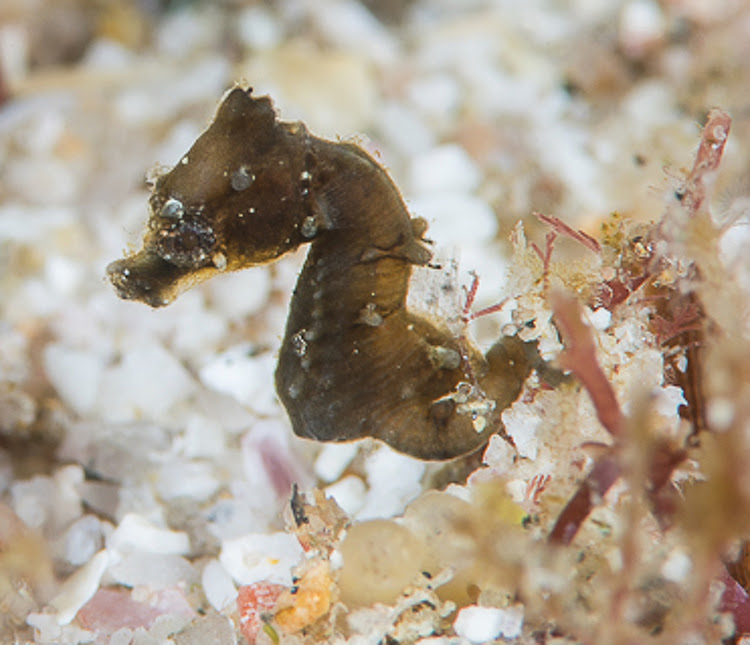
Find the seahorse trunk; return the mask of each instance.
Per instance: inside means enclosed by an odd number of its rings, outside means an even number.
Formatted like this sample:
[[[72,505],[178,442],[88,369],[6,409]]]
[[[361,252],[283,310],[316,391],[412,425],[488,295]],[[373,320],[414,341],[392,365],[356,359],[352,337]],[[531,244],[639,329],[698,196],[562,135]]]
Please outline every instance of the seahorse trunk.
[[[328,225],[317,234],[295,290],[276,374],[277,390],[298,435],[325,441],[344,441],[369,435],[382,440],[396,449],[424,459],[450,459],[474,450],[501,428],[500,411],[516,398],[530,367],[523,352],[515,350],[512,360],[501,351],[493,353],[493,366],[506,368],[514,362],[507,374],[491,381],[502,407],[485,394],[482,379],[490,365],[477,352],[468,350],[459,338],[406,311],[405,302],[413,265],[425,263],[430,256],[414,232],[420,228],[412,221],[398,191],[382,169],[357,148],[334,147],[329,144],[315,151],[327,153],[319,163],[337,169],[315,198],[322,211],[317,218]]]

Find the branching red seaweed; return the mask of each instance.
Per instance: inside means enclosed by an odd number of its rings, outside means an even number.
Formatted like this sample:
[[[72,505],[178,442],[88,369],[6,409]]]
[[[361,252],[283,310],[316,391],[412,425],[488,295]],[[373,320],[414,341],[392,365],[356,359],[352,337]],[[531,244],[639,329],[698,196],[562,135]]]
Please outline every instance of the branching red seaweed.
[[[613,437],[619,437],[622,431],[623,416],[612,385],[607,379],[597,360],[595,343],[590,328],[583,322],[581,306],[575,298],[556,292],[551,298],[554,319],[563,339],[565,350],[560,359],[562,366],[572,372],[582,383],[590,395],[600,422]]]
[[[694,364],[695,352],[703,345],[706,315],[702,302],[694,286],[683,289],[669,279],[650,284],[663,270],[668,278],[671,260],[664,254],[679,250],[684,239],[685,219],[694,220],[702,213],[707,214],[707,199],[725,146],[730,124],[728,114],[714,109],[709,115],[693,167],[681,188],[675,194],[679,205],[669,209],[651,239],[655,244],[648,253],[631,253],[632,265],[627,263],[612,284],[623,285],[620,296],[610,289],[610,308],[626,299],[633,291],[648,283],[652,292],[643,302],[656,302],[656,309],[650,317],[651,327],[661,347],[682,347],[689,362],[687,371],[690,383],[680,383],[696,419],[703,415],[702,397],[691,396],[693,387],[699,387],[703,371]],[[580,305],[571,297],[557,293],[550,296],[555,322],[566,346],[560,362],[579,379],[589,394],[600,422],[614,438],[614,444],[595,460],[591,470],[557,518],[548,539],[552,543],[567,544],[571,542],[594,507],[625,470],[623,449],[627,446],[627,424],[612,387],[596,359],[596,347],[592,331],[584,324]],[[662,531],[671,528],[681,504],[680,494],[671,483],[675,469],[687,459],[688,452],[664,437],[640,448],[648,453],[641,474],[645,497]],[[726,586],[718,609],[732,614],[737,635],[750,630],[750,602],[746,590],[723,568],[720,579]],[[701,268],[696,264],[682,273],[683,279],[694,282],[701,279]],[[710,576],[697,583],[696,596],[704,598]],[[625,238],[625,245],[641,242]],[[693,434],[698,431],[698,423],[694,422]],[[687,262],[693,262],[691,255],[686,255]]]
[[[603,496],[621,475],[621,468],[615,456],[609,450],[607,455],[597,460],[589,473],[558,517],[548,539],[551,543],[569,544],[574,538],[584,521],[596,505],[601,502]]]
[[[624,418],[614,391],[597,361],[594,340],[590,330],[583,322],[580,304],[574,298],[556,292],[551,298],[555,321],[563,338],[566,349],[561,358],[561,363],[579,379],[589,393],[600,421],[612,436],[618,438],[622,432]],[[571,541],[590,512],[621,474],[620,467],[610,448],[605,455],[597,460],[586,478],[558,518],[549,536],[550,541],[567,544]]]
[[[554,231],[549,231],[545,237],[545,247],[544,252],[533,240],[531,243],[531,247],[543,263],[543,277],[545,281],[545,284],[547,284],[549,274],[551,258],[554,248],[554,244],[558,234]]]
[[[574,229],[558,218],[553,216],[549,216],[539,212],[533,213],[538,219],[551,227],[555,233],[571,238],[579,242],[587,248],[595,253],[601,253],[601,245],[597,240],[583,231]]]
[[[704,208],[706,198],[715,178],[715,174],[719,167],[731,126],[731,117],[725,112],[719,109],[712,109],[709,113],[706,123],[704,127],[700,144],[693,167],[685,183],[678,191],[678,199],[692,216]]]
[[[726,569],[723,569],[719,579],[724,583],[725,589],[720,602],[719,610],[730,612],[734,619],[736,632],[740,634],[750,633],[750,597],[745,589],[728,573]]]

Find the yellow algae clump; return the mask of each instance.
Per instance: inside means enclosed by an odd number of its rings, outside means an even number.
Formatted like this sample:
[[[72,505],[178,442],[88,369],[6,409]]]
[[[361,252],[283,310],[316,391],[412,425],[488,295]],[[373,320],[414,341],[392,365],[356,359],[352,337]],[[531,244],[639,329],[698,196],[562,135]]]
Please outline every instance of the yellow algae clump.
[[[341,546],[343,562],[340,578],[341,601],[350,606],[366,606],[378,602],[389,604],[394,602],[405,588],[418,576],[422,569],[422,546],[408,529],[392,521],[384,520],[372,520],[352,526]]]

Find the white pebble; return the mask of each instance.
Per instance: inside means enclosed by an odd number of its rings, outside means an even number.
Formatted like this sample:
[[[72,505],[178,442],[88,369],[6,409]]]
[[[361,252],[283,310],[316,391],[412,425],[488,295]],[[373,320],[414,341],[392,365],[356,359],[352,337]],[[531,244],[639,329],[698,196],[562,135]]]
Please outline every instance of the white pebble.
[[[185,425],[185,432],[180,444],[182,454],[189,458],[215,458],[224,455],[226,447],[224,427],[214,419],[195,414],[188,419]]]
[[[638,132],[646,132],[658,127],[663,127],[668,115],[672,113],[673,89],[665,79],[652,78],[641,82],[633,86],[621,103],[620,109],[624,123],[638,123]]]
[[[217,38],[217,31],[222,28],[219,14],[209,10],[200,11],[197,5],[194,9],[186,8],[178,11],[166,12],[164,19],[159,21],[156,37],[156,44],[161,53],[169,58],[174,57],[187,57],[195,54],[196,50],[203,48],[210,48]]]
[[[406,106],[399,102],[391,100],[385,102],[382,108],[382,121],[379,128],[391,147],[397,150],[408,159],[416,153],[423,153],[435,145],[435,134],[426,124],[424,118],[411,108]]]
[[[82,502],[86,504],[90,509],[100,514],[107,516],[113,516],[116,510],[119,498],[119,488],[117,484],[93,480],[88,480],[83,482],[77,487],[80,494]]]
[[[622,397],[621,404],[623,411],[626,415],[630,413],[630,407],[636,399],[635,392],[654,391],[660,388],[663,380],[663,355],[658,349],[648,349],[641,347],[636,355],[635,353],[630,360],[622,360],[616,373],[612,375],[612,383],[619,397]],[[669,391],[664,403],[670,405],[674,404],[674,391],[672,391],[672,403],[669,403]]]
[[[227,615],[210,614],[194,621],[173,637],[175,645],[237,645],[237,637],[234,623]]]
[[[259,500],[256,488],[243,482],[235,482],[231,487],[233,498],[220,500],[206,511],[208,531],[220,541],[237,538],[248,533],[266,530],[270,522],[277,517],[279,508],[273,495],[267,494],[264,499]]]
[[[44,268],[45,280],[54,290],[64,295],[68,296],[72,295],[81,282],[84,275],[83,265],[79,262],[75,262],[64,256],[54,254],[46,257]]]
[[[425,218],[429,224],[428,237],[435,240],[438,245],[463,245],[475,242],[487,243],[495,237],[498,227],[497,219],[494,212],[487,202],[470,194],[450,192],[452,193],[436,193],[415,198],[409,202],[410,210],[414,215]]]
[[[31,205],[10,202],[0,206],[0,240],[6,240],[10,242],[29,243],[43,240],[59,231],[73,226],[76,216],[73,210],[65,207],[55,206],[46,206],[35,207]]]
[[[29,377],[31,370],[28,359],[29,346],[30,342],[25,333],[21,333],[20,327],[15,327],[11,324],[3,323],[3,330],[0,336],[0,379],[13,383],[20,383]],[[0,240],[2,236],[2,225],[6,213],[0,206]]]
[[[291,568],[298,564],[303,552],[296,538],[289,534],[279,532],[268,534],[248,534],[238,538],[224,541],[219,556],[220,562],[238,584],[245,585],[264,580],[275,583],[291,585]]]
[[[479,186],[481,174],[476,164],[462,147],[456,144],[445,144],[432,149],[414,158],[410,170],[410,181],[411,191],[417,196],[450,193],[471,193]],[[456,213],[456,218],[462,221],[460,214]]]
[[[520,635],[523,622],[523,605],[516,605],[506,608],[482,607],[474,605],[466,607],[460,610],[454,624],[454,628],[457,634],[467,639],[473,643],[482,643],[491,641],[502,636],[506,638],[515,638]]]
[[[681,548],[675,548],[669,555],[661,567],[661,573],[666,579],[676,583],[682,583],[686,580],[692,569],[692,561],[689,555]]]
[[[111,634],[109,638],[108,645],[131,645],[133,638],[133,630],[124,627],[117,630]]]
[[[133,64],[134,55],[126,46],[110,38],[100,38],[95,40],[88,46],[82,63],[88,70],[105,71],[114,72],[112,71],[126,69],[129,65]]]
[[[220,312],[222,316],[234,320],[240,319],[259,312],[268,302],[271,284],[269,271],[264,267],[252,267],[243,271],[221,276],[212,281],[208,287],[213,307]]]
[[[188,535],[183,532],[172,531],[168,529],[157,527],[141,516],[133,513],[128,513],[122,520],[117,528],[108,539],[108,547],[124,551],[136,550],[153,553],[185,555],[190,551],[190,545]]]
[[[663,13],[659,4],[650,0],[631,0],[622,7],[619,24],[619,42],[625,54],[632,58],[640,58],[646,54],[664,38],[666,25]]]
[[[429,267],[414,267],[407,295],[407,310],[427,319],[437,321],[457,336],[465,332],[465,324],[461,317],[465,296],[461,289],[458,276],[459,270],[458,260],[453,252],[445,251],[439,246],[437,252],[433,255],[432,262],[439,268]],[[428,234],[432,238],[432,231]]]
[[[520,505],[527,501],[529,488],[529,483],[524,479],[511,479],[506,482],[505,489],[508,494],[515,503]]]
[[[373,15],[370,11],[361,4],[350,0],[338,0],[331,2],[320,2],[315,4],[310,16],[319,32],[333,45],[339,48],[367,55],[380,65],[394,61],[398,52],[398,41]]]
[[[453,118],[459,106],[461,98],[461,91],[456,79],[447,74],[435,74],[435,75],[417,78],[409,85],[408,94],[410,102],[417,108],[420,113],[441,118]]]
[[[172,554],[134,552],[125,555],[118,561],[109,567],[108,573],[115,582],[131,588],[135,587],[146,586],[152,589],[161,589],[182,584],[187,585],[193,584],[198,578],[197,571],[185,558]]]
[[[511,437],[520,455],[534,461],[537,457],[539,441],[537,437],[537,431],[541,423],[543,416],[535,403],[526,403],[518,401],[504,411],[501,416],[507,432]]]
[[[49,380],[64,403],[77,413],[82,415],[92,410],[96,402],[103,366],[101,357],[90,351],[74,349],[66,346],[61,343],[51,343],[44,348],[43,360],[45,371]]]
[[[191,312],[189,316],[184,316],[177,322],[174,336],[172,340],[173,346],[180,355],[186,355],[190,356],[213,355],[216,347],[227,332],[228,322],[226,318],[214,311],[201,308]]]
[[[514,467],[516,452],[510,445],[508,441],[498,435],[493,435],[485,451],[483,458],[483,463],[497,473],[501,475],[509,471]]]
[[[14,87],[23,80],[29,69],[30,30],[22,22],[8,19],[0,28],[0,59],[2,67],[2,72],[8,87]]]
[[[71,165],[51,157],[44,158],[18,159],[8,164],[4,170],[4,180],[8,190],[17,192],[23,199],[31,204],[52,205],[71,203],[77,195],[79,187],[79,183]]]
[[[273,415],[279,411],[275,392],[273,375],[276,364],[276,357],[270,352],[255,356],[250,345],[243,344],[232,348],[207,362],[200,370],[200,378],[204,385],[216,391],[233,396],[237,401],[249,407],[258,414]]]
[[[11,485],[11,499],[14,512],[29,527],[35,529],[41,529],[47,521],[52,511],[51,504],[54,494],[54,486],[49,478],[39,476],[27,481],[17,481]]]
[[[424,473],[425,463],[399,453],[384,445],[380,445],[367,458],[364,465],[369,486],[369,491],[364,504],[357,516],[358,520],[382,518],[390,518],[402,512],[408,503],[414,499],[422,492],[421,479]]]
[[[191,622],[191,616],[180,612],[167,612],[157,617],[147,633],[157,641],[153,645],[161,645],[170,641],[169,637],[179,632]],[[134,639],[133,645],[140,645]]]
[[[174,77],[158,92],[154,92],[152,88],[141,86],[128,86],[113,98],[112,104],[116,117],[129,126],[135,128],[157,123],[161,124],[171,117],[179,113],[187,104],[209,100],[221,94],[224,88],[229,71],[229,62],[217,54],[213,56],[204,56],[192,66],[185,68],[183,73]],[[177,43],[180,48],[183,43]]]
[[[736,411],[736,407],[735,403],[732,399],[721,396],[715,396],[708,402],[706,411],[708,420],[712,429],[719,432],[728,430],[735,419]]]
[[[65,625],[71,622],[81,607],[92,598],[98,588],[102,576],[111,561],[110,553],[106,550],[101,550],[91,560],[68,578],[62,586],[60,591],[52,600],[50,604],[58,611],[57,619],[58,625]]]
[[[162,645],[163,639],[156,638],[142,627],[140,627],[133,631],[133,637],[130,645]]]
[[[745,258],[746,250],[750,242],[750,228],[747,223],[750,212],[750,197],[735,199],[722,220],[726,222],[739,222],[729,227],[720,239],[719,245],[722,262],[735,278],[739,287],[745,292],[750,292],[750,268]]]
[[[63,110],[52,108],[42,108],[15,131],[14,136],[15,140],[25,152],[36,154],[52,154],[65,130],[66,124]]]
[[[53,643],[56,645],[77,645],[81,643],[91,643],[95,640],[96,634],[87,630],[81,629],[74,624],[60,625],[55,614],[45,613],[32,613],[27,616],[26,622],[35,629],[35,642],[40,643]],[[110,640],[108,645],[118,645]],[[129,641],[124,645],[128,645]]]
[[[361,510],[364,505],[367,491],[364,482],[358,477],[350,474],[324,489],[325,496],[333,498],[340,507],[350,516],[354,516]]]
[[[157,343],[145,342],[132,350],[125,352],[121,363],[104,370],[97,399],[97,409],[106,421],[121,422],[140,420],[144,418],[157,418],[166,413],[174,404],[186,398],[193,392],[194,386],[191,376],[177,358]]]
[[[235,586],[230,575],[218,560],[212,558],[206,564],[203,570],[201,580],[205,596],[214,609],[218,612],[220,612],[231,603],[235,600],[238,594]]]
[[[353,442],[351,443],[332,443],[324,444],[319,453],[315,462],[314,468],[315,474],[318,478],[327,483],[334,482],[340,477],[357,453],[359,448],[357,444]]]
[[[83,469],[76,464],[59,468],[52,477],[37,476],[28,481],[18,481],[11,485],[11,496],[13,508],[17,515],[31,528],[43,529],[55,533],[62,530],[79,517],[81,513],[81,500],[77,488],[83,480]]]
[[[155,483],[156,489],[161,498],[168,501],[180,498],[188,498],[200,501],[208,500],[220,487],[221,483],[214,474],[214,465],[206,461],[174,460],[163,465],[160,469]]]
[[[614,335],[617,344],[616,349],[623,355],[623,363],[629,355],[634,355],[643,348],[644,340],[644,332],[641,321],[633,319],[621,322],[614,330]]]
[[[102,546],[103,534],[101,521],[93,515],[85,515],[72,524],[65,535],[65,559],[70,563],[76,566],[80,566],[89,561]]]
[[[84,480],[84,472],[82,467],[77,464],[72,464],[60,468],[56,470],[53,476],[56,488],[55,509],[55,513],[58,525],[67,524],[77,518],[81,512],[81,501],[78,488]]]
[[[270,49],[279,44],[283,35],[282,30],[278,22],[264,6],[252,6],[242,10],[237,17],[236,28],[240,39],[244,45],[255,50],[261,50]]]
[[[52,642],[60,637],[61,630],[54,615],[47,613],[30,613],[27,617],[26,622],[36,630],[36,636],[39,642]]]
[[[674,419],[678,419],[679,415],[678,411],[680,406],[684,406],[688,404],[684,396],[682,388],[672,385],[667,385],[656,390],[654,404],[654,409],[656,413],[664,417]]]
[[[599,331],[604,331],[609,327],[612,317],[611,312],[604,307],[600,307],[588,313],[588,320],[595,329]]]

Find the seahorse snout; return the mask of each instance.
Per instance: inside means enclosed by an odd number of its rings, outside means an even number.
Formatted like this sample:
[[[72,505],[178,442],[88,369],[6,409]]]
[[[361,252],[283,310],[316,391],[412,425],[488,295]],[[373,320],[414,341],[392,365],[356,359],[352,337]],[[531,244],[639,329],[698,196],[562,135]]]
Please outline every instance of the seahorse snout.
[[[109,264],[106,269],[107,277],[114,286],[118,296],[123,299],[140,301],[152,307],[164,307],[174,300],[178,292],[178,284],[184,272],[174,265],[164,260],[157,253],[143,251],[129,257],[117,260]]]

